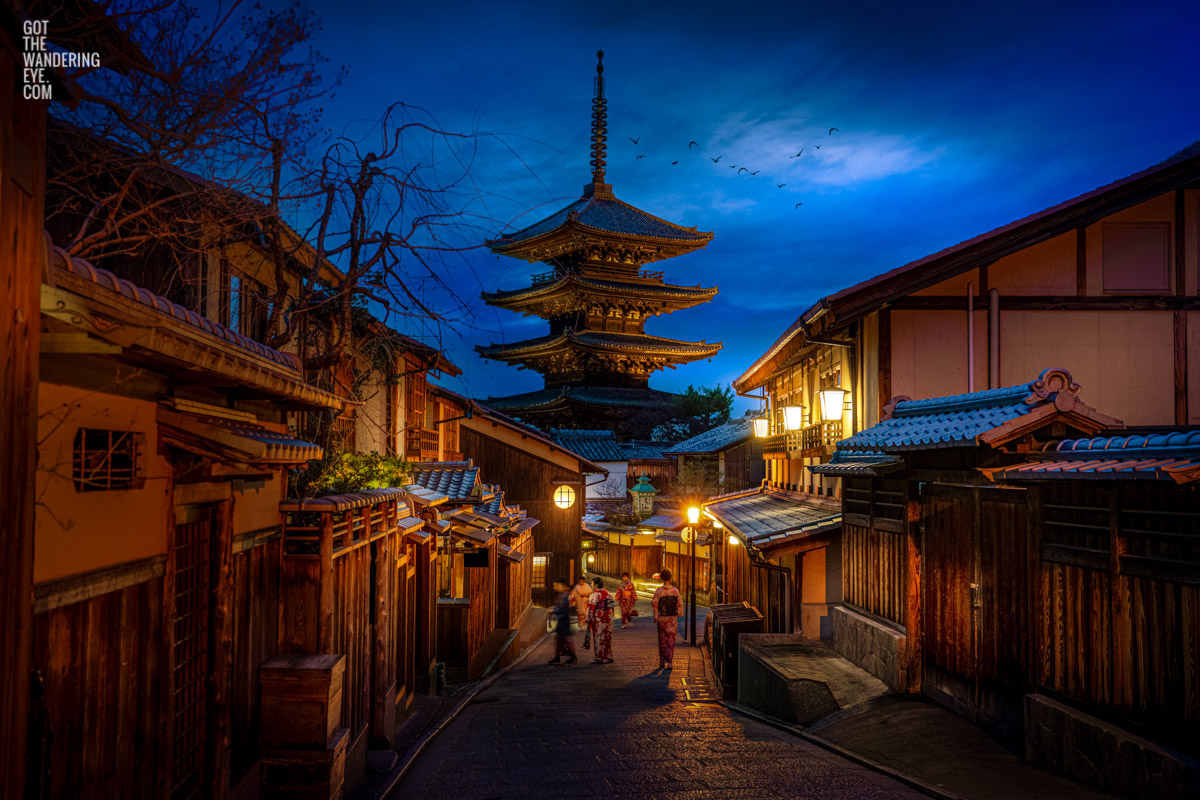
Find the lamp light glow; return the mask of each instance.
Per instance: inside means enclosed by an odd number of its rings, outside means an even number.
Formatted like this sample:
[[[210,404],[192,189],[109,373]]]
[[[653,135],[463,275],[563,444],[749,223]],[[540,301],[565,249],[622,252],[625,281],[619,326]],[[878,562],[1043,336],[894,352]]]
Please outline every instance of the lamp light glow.
[[[739,540],[735,535],[730,534],[728,538],[728,543],[731,545],[736,546],[740,544]]]
[[[595,558],[594,554],[588,554],[587,559],[588,563],[594,563],[595,559]]]
[[[838,388],[827,388],[818,392],[822,412],[822,416],[825,421],[836,421],[842,418],[844,398],[847,393],[846,390]]]
[[[700,516],[700,508],[693,506],[688,508],[687,513],[688,522],[692,525],[698,524]]]
[[[784,426],[787,431],[795,431],[800,430],[803,426],[803,410],[802,406],[795,405],[783,406],[784,422]]]
[[[763,438],[768,435],[769,421],[764,417],[758,417],[753,419],[752,418],[753,431],[755,438]]]
[[[575,492],[572,487],[565,485],[561,485],[554,491],[553,499],[556,506],[561,509],[568,509],[575,503]]]

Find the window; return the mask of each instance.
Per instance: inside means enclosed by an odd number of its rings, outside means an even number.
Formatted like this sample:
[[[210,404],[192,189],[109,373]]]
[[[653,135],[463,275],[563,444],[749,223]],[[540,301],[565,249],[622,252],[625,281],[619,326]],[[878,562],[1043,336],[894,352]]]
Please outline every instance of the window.
[[[534,555],[532,565],[532,587],[536,589],[546,589],[546,574],[549,556],[544,554],[542,555]]]
[[[1169,293],[1169,223],[1108,223],[1103,226],[1103,292],[1114,294]]]
[[[141,484],[137,474],[138,439],[141,435],[133,432],[90,429],[80,429],[75,436],[73,466],[73,480],[77,491],[100,491],[139,488]]]

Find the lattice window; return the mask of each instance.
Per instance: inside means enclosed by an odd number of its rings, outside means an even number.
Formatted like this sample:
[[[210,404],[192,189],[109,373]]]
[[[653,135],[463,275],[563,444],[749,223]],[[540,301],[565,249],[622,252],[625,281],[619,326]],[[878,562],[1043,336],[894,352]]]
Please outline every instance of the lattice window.
[[[140,434],[133,432],[81,428],[77,432],[74,445],[73,470],[73,480],[77,491],[100,491],[139,488],[140,482],[137,471]]]
[[[549,557],[548,555],[534,555],[532,565],[532,587],[538,589],[542,589],[546,588],[546,574]]]

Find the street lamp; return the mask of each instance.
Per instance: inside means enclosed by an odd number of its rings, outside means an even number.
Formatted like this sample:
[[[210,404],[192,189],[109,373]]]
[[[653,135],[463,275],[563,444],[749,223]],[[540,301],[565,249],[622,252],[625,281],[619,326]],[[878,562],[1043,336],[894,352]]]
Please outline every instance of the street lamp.
[[[697,506],[692,506],[687,509],[687,517],[690,527],[689,533],[690,555],[689,582],[689,601],[690,605],[689,620],[689,633],[692,645],[696,646],[696,627],[697,607],[695,582],[696,584],[696,547],[702,510]]]
[[[827,422],[841,420],[843,412],[843,406],[846,390],[834,387],[823,389],[817,393],[819,398],[823,420]]]
[[[757,438],[764,438],[768,435],[769,423],[768,419],[765,417],[757,417],[752,419],[752,423],[754,435]]]
[[[803,410],[802,406],[795,405],[783,406],[784,426],[787,431],[795,431],[800,430],[803,426]]]

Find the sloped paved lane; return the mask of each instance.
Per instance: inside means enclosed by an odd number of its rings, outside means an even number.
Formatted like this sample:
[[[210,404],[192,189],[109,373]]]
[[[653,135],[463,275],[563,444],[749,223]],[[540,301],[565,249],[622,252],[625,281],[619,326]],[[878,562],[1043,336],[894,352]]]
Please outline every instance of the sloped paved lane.
[[[579,650],[580,662],[564,668],[545,665],[554,653],[550,638],[521,664],[482,693],[424,751],[391,797],[484,800],[490,798],[569,799],[616,796],[624,800],[710,800],[742,798],[920,798],[917,791],[773,728],[736,716],[718,704],[704,701],[704,671],[699,648],[678,644],[674,671],[657,670],[657,646],[647,602],[641,600],[633,628],[614,631],[614,664],[589,666],[591,651]]]

